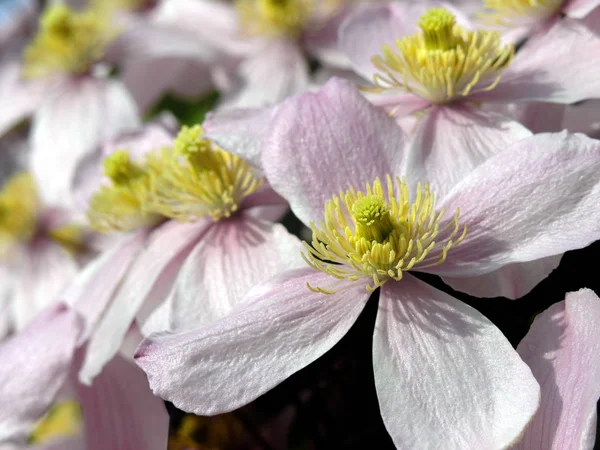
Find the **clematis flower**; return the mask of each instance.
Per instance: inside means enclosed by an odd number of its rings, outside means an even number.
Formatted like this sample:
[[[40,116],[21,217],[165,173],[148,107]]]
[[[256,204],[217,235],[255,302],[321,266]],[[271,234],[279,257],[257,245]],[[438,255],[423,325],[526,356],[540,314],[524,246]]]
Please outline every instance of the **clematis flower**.
[[[104,166],[111,183],[102,186],[90,199],[88,215],[93,228],[100,231],[144,230],[132,234],[122,243],[90,265],[63,297],[89,322],[85,339],[89,342],[80,375],[82,382],[89,383],[116,354],[132,324],[138,323],[142,332],[186,329],[200,323],[206,323],[226,315],[251,287],[283,270],[300,265],[300,241],[274,222],[287,208],[287,204],[271,190],[246,162],[217,148],[202,136],[201,127],[182,128],[177,138],[149,153],[138,152],[115,151],[105,157]],[[139,228],[149,220],[160,224],[152,228]]]
[[[517,348],[518,353],[531,368],[541,387],[541,406],[519,443],[514,448],[518,450],[536,450],[540,449],[557,450],[593,449],[596,432],[596,404],[600,394],[600,370],[599,349],[600,337],[597,324],[600,320],[600,298],[589,288],[567,294],[565,300],[552,306],[547,310],[537,316],[530,330]]]
[[[12,330],[20,330],[34,317],[49,305],[74,277],[83,263],[93,254],[94,245],[92,241],[92,236],[83,223],[70,211],[45,206],[39,197],[39,193],[32,176],[26,172],[21,172],[14,175],[5,182],[0,193],[0,291],[2,295],[0,299],[0,338]]]
[[[398,448],[449,448],[506,448],[518,439],[538,407],[539,388],[530,371],[498,329],[480,313],[413,276],[416,271],[437,274],[447,281],[476,277],[510,264],[544,258],[588,245],[600,237],[598,214],[600,143],[582,135],[548,134],[523,139],[487,160],[439,198],[423,178],[417,181],[404,163],[406,136],[389,115],[373,107],[346,83],[333,81],[316,94],[304,94],[283,103],[266,134],[260,165],[275,190],[289,201],[293,211],[314,233],[303,254],[309,267],[284,273],[254,288],[232,314],[212,324],[182,333],[157,335],[145,340],[137,350],[136,360],[148,375],[153,392],[184,410],[205,415],[233,410],[253,400],[327,352],[351,327],[375,288],[379,290],[379,308],[373,336],[373,360],[377,393],[384,424]]]
[[[173,0],[165,2],[160,21],[163,25],[189,31],[204,48],[220,50],[220,61],[215,60],[213,73],[220,89],[225,93],[221,108],[260,106],[281,101],[290,95],[305,91],[309,86],[309,66],[303,53],[307,53],[324,64],[336,67],[347,67],[347,61],[337,47],[337,30],[342,20],[355,6],[352,1],[336,0],[288,0],[284,1],[262,0],[238,0],[229,4],[212,0]]]
[[[143,372],[133,364],[119,356],[113,359],[91,387],[83,386],[71,380],[72,369],[80,359],[76,350],[78,334],[82,332],[84,324],[77,314],[63,305],[57,305],[44,312],[27,327],[0,346],[0,353],[3,363],[0,369],[0,447],[14,450],[35,449],[103,450],[108,449],[139,450],[163,450],[166,446],[168,434],[168,416],[162,401],[152,395]]]
[[[117,133],[135,127],[139,121],[136,105],[122,83],[107,76],[108,69],[101,65],[105,51],[116,34],[107,17],[92,9],[76,12],[62,3],[49,6],[42,15],[38,32],[25,49],[20,60],[18,54],[3,59],[0,69],[1,90],[6,101],[11,103],[11,108],[4,108],[0,116],[0,134],[4,132],[23,119],[33,115],[33,123],[30,137],[32,149],[30,169],[44,189],[42,194],[46,203],[70,207],[69,189],[75,168],[81,159],[91,152],[104,139],[112,137]]]

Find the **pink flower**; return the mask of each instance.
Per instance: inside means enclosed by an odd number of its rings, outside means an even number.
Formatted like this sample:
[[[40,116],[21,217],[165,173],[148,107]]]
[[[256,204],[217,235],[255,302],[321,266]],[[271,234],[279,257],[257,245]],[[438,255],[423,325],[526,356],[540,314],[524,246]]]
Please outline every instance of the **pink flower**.
[[[76,350],[79,335],[83,328],[83,323],[76,313],[62,305],[57,305],[43,313],[25,329],[0,346],[0,356],[3,362],[0,372],[0,446],[14,449],[31,448],[24,443],[34,430],[35,424],[46,413],[70,380],[79,359]],[[83,412],[83,434],[72,436],[58,437],[37,443],[35,448],[97,450],[115,449],[132,450],[165,450],[168,434],[168,416],[162,401],[152,395],[143,372],[130,362],[119,356],[114,358],[90,388],[74,382],[71,389]]]
[[[517,347],[517,351],[532,370],[541,387],[541,403],[540,408],[527,428],[523,437],[514,448],[518,450],[570,450],[591,449],[594,445],[596,430],[596,403],[600,395],[600,333],[598,329],[600,318],[600,299],[589,288],[567,294],[565,300],[552,306],[547,310],[537,316],[528,334]]]
[[[452,285],[455,279],[472,279],[509,265],[549,257],[588,245],[599,238],[600,143],[582,135],[548,134],[524,139],[497,153],[436,199],[406,163],[405,134],[385,112],[373,108],[346,82],[333,81],[316,94],[303,94],[282,104],[266,134],[259,162],[274,189],[289,201],[294,214],[313,228],[313,243],[304,250],[309,267],[285,273],[253,289],[233,314],[211,325],[179,334],[154,336],[142,343],[136,354],[137,363],[147,372],[153,392],[184,410],[206,415],[232,410],[252,401],[325,353],[345,335],[372,294],[365,287],[379,286],[379,308],[373,339],[375,381],[383,421],[398,448],[450,448],[505,448],[516,441],[539,406],[539,389],[536,380],[499,330],[480,313],[410,274],[413,270],[436,274]]]

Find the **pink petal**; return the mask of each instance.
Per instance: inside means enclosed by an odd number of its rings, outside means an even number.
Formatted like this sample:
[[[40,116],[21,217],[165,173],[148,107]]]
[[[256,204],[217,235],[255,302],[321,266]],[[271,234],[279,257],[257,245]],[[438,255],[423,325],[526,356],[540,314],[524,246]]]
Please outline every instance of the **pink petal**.
[[[204,415],[210,415],[235,409],[250,402],[324,354],[343,337],[359,315],[370,295],[360,283],[349,286],[333,295],[313,293],[306,286],[307,282],[317,286],[331,285],[332,278],[328,275],[307,268],[292,272],[255,288],[248,296],[244,308],[205,328],[171,335],[156,336],[143,342],[138,349],[136,361],[148,375],[152,389],[158,395],[172,402],[182,410]]]
[[[269,185],[265,184],[260,190],[244,199],[239,209],[244,210],[244,214],[255,218],[272,222],[278,222],[285,214],[289,208],[287,201],[273,190]]]
[[[120,82],[87,77],[73,80],[45,103],[36,114],[32,127],[31,138],[32,151],[31,158],[32,171],[44,188],[41,192],[45,202],[54,205],[71,206],[70,188],[76,167],[82,159],[91,152],[105,139],[111,138],[121,132],[135,128],[139,123],[136,107],[133,100]]]
[[[566,4],[563,8],[563,12],[572,18],[581,19],[587,16],[593,10],[600,6],[600,2],[597,0],[572,0],[565,2]]]
[[[144,251],[134,262],[90,339],[84,363],[79,375],[80,381],[88,385],[94,377],[100,373],[104,366],[118,351],[126,333],[145,302],[155,305],[166,297],[179,269],[196,242],[206,230],[207,220],[191,224],[181,224],[174,222],[169,222],[157,229],[151,237]]]
[[[352,186],[363,190],[366,183],[372,183],[377,176],[382,177],[398,173],[404,156],[405,135],[392,118],[382,111],[369,104],[349,82],[334,77],[317,94],[307,93],[291,99],[281,105],[266,139],[262,156],[262,161],[266,176],[275,190],[290,202],[292,210],[305,223],[315,220],[322,220],[325,202],[333,195]]]
[[[540,408],[516,449],[521,450],[531,449],[568,450],[591,449],[594,445],[596,430],[596,403],[600,395],[600,330],[597,326],[600,322],[600,298],[589,289],[583,289],[579,291],[567,294],[565,301],[556,304],[537,316],[529,332],[518,346],[517,350],[523,359],[531,368],[541,387],[542,400]]]
[[[307,266],[301,255],[304,248],[299,239],[287,232],[282,225],[259,221],[247,217],[238,219],[220,221],[212,227],[189,255],[181,269],[169,300],[171,329],[176,330],[188,329],[210,323],[229,314],[232,310],[254,286],[269,279],[279,273],[290,269]]]
[[[503,150],[512,143],[532,135],[529,131],[518,123],[490,112],[484,112],[467,106],[443,107],[433,107],[419,125],[409,147],[409,153],[403,172],[412,183],[428,181],[437,198],[444,198],[451,188],[468,175],[479,165],[493,155]]]
[[[0,345],[0,399],[0,441],[7,439],[17,440],[26,438],[32,430],[33,425],[46,411],[63,385],[69,373],[73,353],[82,325],[76,314],[61,304],[51,308],[40,315],[22,331]]]
[[[226,151],[236,154],[257,167],[261,167],[260,158],[264,136],[279,109],[279,105],[260,108],[240,109],[210,112],[203,124],[205,135]]]
[[[498,86],[490,91],[474,95],[470,98],[480,101],[519,102],[535,101],[563,103],[572,103],[583,100],[600,97],[600,79],[595,75],[600,69],[600,60],[597,56],[600,52],[600,37],[579,21],[568,19],[558,21],[548,32],[530,39],[519,51],[510,67],[505,71]]]
[[[479,449],[506,448],[518,439],[539,405],[539,388],[527,365],[523,363],[508,341],[494,325],[475,309],[409,276],[398,282],[389,282],[382,288],[373,344],[375,381],[382,416],[387,429],[398,448],[440,449],[440,442],[447,449]]]
[[[600,210],[597,206],[600,202],[600,142],[579,134],[571,135],[564,133],[542,134],[521,140],[482,164],[452,190],[451,194],[437,205],[452,214],[459,207],[461,221],[469,226],[465,241],[450,251],[445,262],[430,270],[443,276],[472,276],[488,273],[510,263],[536,260],[586,246],[600,238]]]
[[[232,92],[225,93],[220,108],[242,108],[259,107],[280,102],[288,97],[305,91],[309,84],[309,70],[304,56],[296,43],[283,39],[278,39],[269,42],[263,47],[245,59],[238,68],[239,84],[233,88]]]
[[[523,263],[515,263],[506,265],[495,271],[482,275],[467,277],[443,277],[443,281],[449,285],[454,289],[477,297],[488,298],[501,296],[511,299],[517,299],[527,294],[542,281],[559,265],[562,254]]]
[[[169,418],[163,401],[152,394],[145,375],[134,363],[117,356],[106,367],[102,374],[97,377],[91,387],[78,385],[78,394],[83,410],[87,450],[106,450],[110,449],[127,450],[164,450],[167,446]]]
[[[350,62],[338,45],[338,31],[342,23],[349,13],[356,9],[356,5],[345,5],[322,25],[315,28],[305,31],[302,37],[303,44],[307,51],[311,54],[325,66],[346,69],[350,69]]]
[[[32,243],[20,252],[18,264],[12,275],[17,278],[12,295],[12,302],[16,328],[21,329],[34,317],[56,301],[58,296],[68,285],[72,281],[79,270],[79,266],[72,254],[54,242],[44,238]]]
[[[95,329],[101,317],[110,306],[112,300],[126,273],[146,242],[148,232],[143,230],[124,237],[111,248],[92,261],[80,272],[61,297],[65,303],[69,304],[85,321],[85,333],[80,337],[84,340],[88,339]]]

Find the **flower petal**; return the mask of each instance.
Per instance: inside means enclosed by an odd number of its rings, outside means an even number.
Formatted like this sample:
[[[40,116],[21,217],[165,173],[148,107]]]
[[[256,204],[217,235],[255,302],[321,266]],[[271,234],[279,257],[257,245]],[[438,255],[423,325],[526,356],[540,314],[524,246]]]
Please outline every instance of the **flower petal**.
[[[443,277],[443,281],[454,289],[476,297],[488,298],[501,296],[511,299],[517,299],[527,294],[553,271],[559,264],[563,254],[561,254],[523,263],[515,263],[506,265],[495,271],[482,275],[471,277]]]
[[[515,450],[536,450],[540,449],[557,450],[568,450],[591,449],[594,445],[596,430],[596,404],[600,394],[600,330],[597,326],[600,322],[600,298],[589,289],[583,289],[579,291],[567,294],[565,301],[555,304],[536,317],[530,330],[518,346],[517,350],[523,359],[531,368],[541,387],[542,400],[540,408]]]
[[[57,305],[42,313],[22,331],[0,345],[0,397],[2,401],[0,407],[0,442],[8,439],[17,440],[27,438],[34,424],[46,411],[63,385],[69,373],[76,342],[83,325],[75,313],[63,305]]]
[[[248,217],[237,220],[229,220],[221,221],[214,225],[192,251],[181,268],[170,298],[167,303],[170,310],[170,330],[184,330],[210,323],[229,314],[232,310],[254,286],[269,279],[276,274],[305,265],[302,255],[303,247],[299,239],[288,233],[282,225],[259,221]]]
[[[443,276],[472,276],[488,273],[510,263],[536,260],[586,246],[600,238],[600,210],[597,206],[600,202],[600,142],[580,134],[570,135],[565,132],[536,135],[513,144],[506,150],[489,159],[458,184],[438,206],[451,214],[459,208],[461,221],[469,226],[466,237],[460,245],[449,252],[445,262],[428,270]]]
[[[163,401],[152,394],[145,375],[134,363],[117,356],[106,367],[102,374],[97,377],[91,387],[78,385],[78,396],[82,406],[87,446],[86,450],[105,450],[109,449],[130,450],[164,450],[167,446],[169,418]]]
[[[505,448],[517,440],[539,405],[539,388],[527,365],[523,363],[506,338],[489,320],[469,306],[408,275],[400,282],[389,282],[382,288],[373,344],[375,382],[382,416],[387,429],[398,448],[439,449],[442,442],[445,449]]]
[[[289,273],[255,288],[247,298],[247,302],[234,313],[208,327],[177,334],[156,336],[142,342],[136,354],[137,363],[148,375],[152,389],[158,395],[172,402],[180,409],[202,415],[210,415],[235,409],[250,402],[324,354],[344,336],[361,312],[370,294],[360,282],[332,295],[313,293],[306,286],[307,281],[313,285],[331,284],[332,278],[328,275],[306,268]]]
[[[471,96],[472,100],[483,101],[518,102],[539,101],[543,102],[572,103],[583,100],[600,97],[600,78],[594,75],[600,70],[600,60],[597,56],[600,52],[600,36],[592,31],[580,21],[569,19],[559,20],[547,33],[531,38],[519,51],[510,67],[503,74],[500,83],[492,90]]]
[[[480,164],[512,143],[532,135],[529,131],[518,123],[496,114],[481,111],[465,106],[455,107],[433,107],[419,125],[409,147],[408,157],[403,172],[410,184],[414,186],[419,182],[428,181],[437,198],[444,198],[451,188],[469,174]]]
[[[398,173],[404,157],[405,135],[395,121],[384,112],[370,105],[359,93],[351,83],[334,77],[317,94],[307,93],[288,100],[280,107],[267,136],[262,156],[262,164],[267,178],[278,193],[288,200],[294,213],[306,224],[314,220],[322,220],[325,202],[340,191],[353,187],[363,189],[366,183],[372,183],[375,178]]]
[[[205,231],[208,221],[200,221],[199,223],[185,224],[170,222],[157,229],[151,237],[144,252],[134,262],[111,303],[91,337],[79,377],[82,383],[89,384],[94,377],[100,373],[104,366],[118,351],[126,333],[145,302],[154,304],[166,298],[178,271],[196,241]]]
[[[581,19],[587,16],[593,10],[600,6],[600,2],[597,0],[570,0],[563,8],[563,12],[572,18]]]
[[[135,104],[123,85],[116,81],[91,78],[73,80],[46,102],[35,115],[31,133],[32,152],[31,157],[31,168],[40,185],[44,187],[40,192],[47,204],[71,206],[71,185],[76,167],[83,158],[91,152],[105,139],[111,138],[120,132],[136,127],[139,123]]]

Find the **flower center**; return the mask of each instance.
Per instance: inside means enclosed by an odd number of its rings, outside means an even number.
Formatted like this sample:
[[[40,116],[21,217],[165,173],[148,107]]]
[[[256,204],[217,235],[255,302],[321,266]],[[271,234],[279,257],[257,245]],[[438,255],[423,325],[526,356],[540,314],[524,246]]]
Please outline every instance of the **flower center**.
[[[74,11],[62,3],[55,3],[46,9],[40,19],[40,28],[38,33],[26,49],[24,53],[24,62],[23,75],[27,78],[35,78],[64,73],[72,73],[77,74],[87,72],[92,64],[99,60],[108,44],[114,35],[106,16],[92,9],[80,12]]]
[[[207,215],[211,216],[215,221],[229,217],[237,211],[243,199],[259,189],[262,185],[263,180],[255,175],[253,168],[242,159],[216,147],[208,140],[203,137],[203,131],[200,126],[188,127],[184,126],[174,142],[173,148],[165,148],[158,152],[151,154],[148,163],[151,177],[152,195],[150,202],[150,209],[157,211],[166,216],[185,222],[191,222]]]
[[[436,211],[434,207],[434,197],[427,184],[418,186],[414,202],[410,201],[408,188],[405,182],[386,176],[386,190],[378,177],[372,185],[366,185],[366,193],[353,189],[333,196],[325,205],[324,221],[318,226],[311,222],[313,236],[311,245],[304,243],[307,252],[302,255],[309,265],[338,279],[354,281],[364,278],[372,278],[373,284],[367,284],[366,288],[371,291],[381,286],[390,279],[400,280],[404,272],[418,268],[423,268],[442,263],[449,251],[463,240],[468,226],[459,224],[459,210],[452,219],[443,222],[445,211]],[[315,292],[334,293],[331,289],[320,287],[307,286]]]
[[[502,26],[512,28],[521,26],[525,26],[550,17],[558,11],[564,2],[563,0],[484,0],[485,11],[480,15],[483,22],[489,25],[498,26]]]
[[[34,181],[30,174],[24,172],[15,175],[7,181],[0,193],[0,256],[5,256],[5,253],[17,242],[26,242],[33,238],[36,232],[40,205],[37,192]]]
[[[131,161],[129,151],[119,150],[106,157],[104,161],[104,173],[110,183],[101,187],[91,198],[87,215],[90,226],[93,230],[105,233],[116,231],[126,232],[156,224],[161,219],[158,215],[148,210],[146,206],[150,195],[150,178],[146,166]]]
[[[29,439],[29,444],[44,444],[52,441],[58,438],[62,438],[77,435],[81,430],[81,410],[79,404],[74,401],[64,401],[54,405],[45,416],[37,424]]]
[[[514,50],[513,45],[503,45],[498,32],[478,30],[472,31],[465,29],[457,24],[452,13],[444,9],[429,9],[419,20],[420,32],[397,40],[394,49],[387,45],[383,46],[382,55],[373,56],[372,61],[379,71],[373,78],[376,87],[372,91],[379,92],[399,88],[415,94],[433,103],[445,103],[458,97],[465,96],[476,90],[492,90],[500,80],[500,74],[512,61]]]
[[[236,0],[236,7],[241,27],[246,34],[251,35],[274,36],[281,36],[285,35],[296,37],[301,31],[314,9],[315,0]]]

